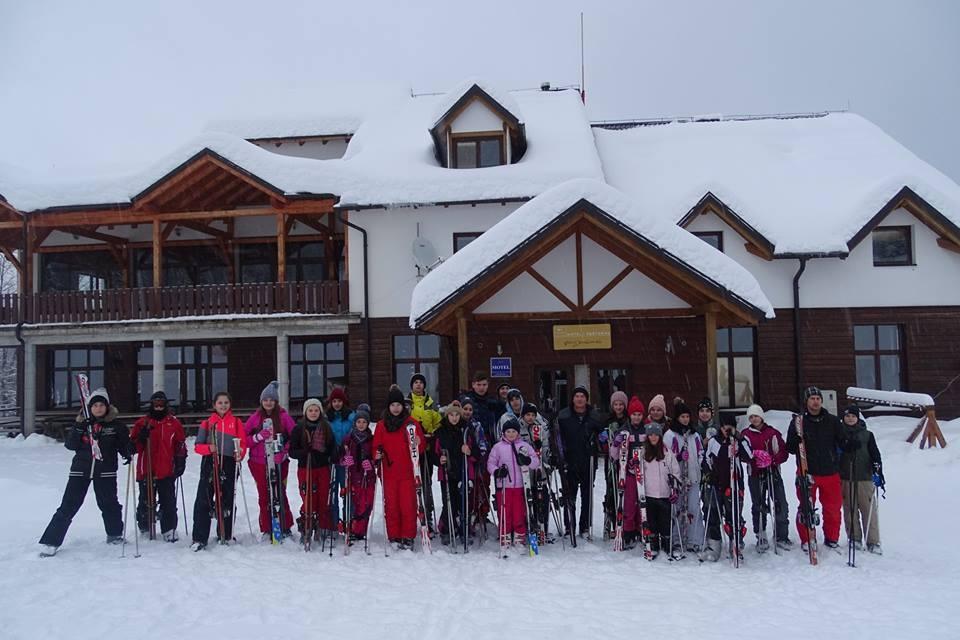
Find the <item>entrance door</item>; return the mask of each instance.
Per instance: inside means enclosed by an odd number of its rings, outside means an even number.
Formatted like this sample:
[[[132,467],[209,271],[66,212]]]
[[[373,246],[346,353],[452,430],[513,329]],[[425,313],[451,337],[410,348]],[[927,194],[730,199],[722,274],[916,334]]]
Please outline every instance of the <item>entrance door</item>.
[[[595,380],[597,393],[597,397],[594,406],[600,410],[607,412],[610,408],[610,396],[616,391],[622,391],[629,394],[627,390],[629,375],[629,368],[595,368]]]
[[[537,390],[540,411],[546,418],[552,421],[561,408],[569,404],[569,377],[567,369],[540,369],[537,373]]]

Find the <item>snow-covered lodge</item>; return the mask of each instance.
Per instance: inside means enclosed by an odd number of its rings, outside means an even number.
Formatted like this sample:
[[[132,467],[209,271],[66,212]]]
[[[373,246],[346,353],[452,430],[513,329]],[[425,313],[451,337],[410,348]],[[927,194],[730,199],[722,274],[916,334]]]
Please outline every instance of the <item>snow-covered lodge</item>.
[[[857,114],[838,113],[766,118],[590,123],[576,91],[551,90],[507,92],[471,79],[443,96],[409,97],[363,116],[220,125],[138,174],[95,182],[54,185],[0,173],[0,248],[21,273],[21,293],[0,298],[0,345],[22,347],[20,395],[27,430],[78,405],[71,377],[81,371],[107,386],[121,411],[136,412],[162,387],[184,415],[204,411],[216,390],[230,389],[239,407],[253,407],[266,380],[278,379],[285,406],[345,384],[354,400],[381,406],[391,381],[405,387],[413,371],[425,372],[434,395],[446,402],[479,369],[518,388],[548,410],[564,404],[573,385],[586,384],[600,406],[616,388],[695,399],[710,394],[721,407],[795,407],[800,389],[810,383],[842,395],[848,385],[936,393],[939,413],[960,414],[960,335],[960,187]]]

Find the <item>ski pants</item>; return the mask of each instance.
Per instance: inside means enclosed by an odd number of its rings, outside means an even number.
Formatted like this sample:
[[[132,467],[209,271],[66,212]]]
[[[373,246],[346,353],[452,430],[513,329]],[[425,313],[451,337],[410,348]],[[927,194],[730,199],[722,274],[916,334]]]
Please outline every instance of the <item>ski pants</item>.
[[[646,505],[650,542],[653,550],[658,550],[662,548],[666,551],[670,551],[670,542],[672,506],[668,498],[646,498]]]
[[[71,472],[60,504],[41,537],[40,544],[60,547],[73,518],[78,512],[84,502],[89,486],[92,481],[97,504],[101,512],[106,534],[110,536],[120,536],[123,530],[122,511],[117,495],[117,471],[112,471],[99,475],[95,474],[92,480],[81,472]]]
[[[420,457],[421,467],[421,475],[425,506],[427,522],[429,530],[433,533],[436,521],[433,488],[434,467],[426,455]],[[432,447],[432,441],[427,445]]]
[[[643,529],[643,522],[638,502],[638,495],[636,477],[628,472],[624,485],[623,508],[623,529],[625,533],[641,532]]]
[[[527,516],[524,489],[519,487],[514,488],[509,487],[497,490],[498,500],[503,503],[499,505],[500,523],[500,532],[501,536],[512,534],[516,536],[525,536],[527,532],[526,520]]]
[[[815,501],[819,498],[822,510],[823,533],[825,541],[838,541],[840,532],[842,499],[842,491],[839,473],[827,476],[813,476],[813,483],[810,489],[810,499]],[[798,509],[796,523],[798,532],[801,542],[806,543],[809,539],[809,531],[801,521],[801,509]],[[798,485],[797,492],[798,497],[801,501],[805,499]]]
[[[159,506],[160,520],[160,530],[162,534],[177,529],[178,520],[176,488],[176,480],[173,476],[166,478],[153,480],[154,494],[154,506]],[[136,521],[141,532],[149,532],[149,515],[147,481],[139,481],[139,494],[136,512]],[[156,512],[152,517],[156,518]]]
[[[543,532],[545,537],[549,530],[550,513],[549,506],[549,495],[546,482],[546,478],[541,469],[531,470],[531,482],[534,493],[535,509],[538,526]]]
[[[299,490],[302,502],[300,510],[300,517],[297,522],[300,532],[305,534],[307,523],[312,523],[313,530],[330,530],[334,528],[331,509],[327,508],[330,497],[330,480],[331,476],[330,467],[311,468],[309,472],[310,478],[306,477],[308,473],[305,465],[299,465],[297,471],[297,475]]]
[[[268,478],[268,466],[249,459],[248,466],[256,484],[258,494],[259,514],[259,525],[261,533],[271,533],[272,529],[271,520],[270,494]],[[293,525],[293,520],[286,491],[289,466],[289,460],[285,460],[282,464],[278,465],[278,472],[281,480],[282,518],[281,527],[283,531],[289,531]],[[329,469],[325,471],[329,474]]]
[[[717,489],[712,485],[707,484],[703,493],[703,506],[704,520],[708,540],[721,540],[721,507]],[[701,540],[698,544],[703,544]]]
[[[592,485],[589,464],[580,469],[568,469],[567,473],[561,475],[566,477],[563,497],[565,516],[565,526],[571,528],[577,525],[578,521],[576,510],[576,500],[579,493],[580,499],[579,532],[584,534],[589,529],[592,507],[591,501]]]
[[[615,466],[609,463],[609,459],[604,459],[605,492],[603,504],[604,514],[605,530],[608,534],[612,532],[615,527],[616,519],[616,496],[617,492],[615,474]]]
[[[232,540],[232,534],[235,490],[238,481],[236,459],[231,456],[219,457],[220,470],[219,478],[214,478],[213,463],[213,455],[207,455],[202,458],[197,494],[194,505],[192,541],[207,544],[210,532],[211,519],[218,520],[216,499],[219,485],[220,501],[219,509],[223,520],[223,532],[217,522],[217,538],[226,541]]]
[[[448,516],[447,505],[448,499],[454,524],[454,528],[458,535],[462,535],[463,531],[461,518],[462,506],[461,482],[458,476],[457,478],[444,479],[441,483],[441,491],[442,499],[444,503],[441,512],[440,518],[437,524],[437,528],[439,532],[445,535],[449,535]]]
[[[700,487],[699,483],[691,483],[686,492],[686,513],[681,512],[681,517],[686,517],[685,532],[685,538],[684,543],[687,549],[698,548],[703,545],[704,527],[704,522],[701,516],[701,502]]]
[[[843,516],[848,539],[852,538],[856,542],[862,542],[862,529],[867,529],[866,541],[867,545],[880,544],[878,506],[875,486],[871,479],[864,481],[842,481],[843,497]],[[867,521],[869,517],[869,529]]]
[[[353,537],[366,536],[369,520],[372,513],[374,503],[376,480],[375,474],[372,472],[368,474],[360,474],[359,480],[354,473],[351,477],[350,495],[351,499],[350,530]]]
[[[408,470],[406,473],[396,474],[385,474],[383,484],[386,516],[387,534],[390,540],[405,539],[413,539],[417,536],[418,511],[416,491],[412,474]]]
[[[748,477],[748,483],[752,505],[751,509],[753,532],[759,536],[761,532],[766,532],[768,519],[774,515],[774,535],[776,541],[783,541],[789,538],[789,513],[782,478],[778,468],[752,474]],[[768,508],[771,484],[773,489],[772,506],[775,513],[771,514]]]

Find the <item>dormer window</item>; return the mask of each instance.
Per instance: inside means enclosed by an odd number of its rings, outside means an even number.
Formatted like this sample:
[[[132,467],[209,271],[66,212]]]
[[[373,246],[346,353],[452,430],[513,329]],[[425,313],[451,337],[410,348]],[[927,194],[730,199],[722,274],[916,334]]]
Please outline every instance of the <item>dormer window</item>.
[[[505,164],[503,136],[464,136],[454,135],[452,138],[455,150],[453,157],[453,168],[478,168],[496,166]]]
[[[526,149],[525,128],[513,99],[507,94],[500,94],[486,89],[474,82],[463,84],[440,100],[434,125],[430,130],[436,157],[441,166],[454,169],[473,169],[512,164],[521,158]]]

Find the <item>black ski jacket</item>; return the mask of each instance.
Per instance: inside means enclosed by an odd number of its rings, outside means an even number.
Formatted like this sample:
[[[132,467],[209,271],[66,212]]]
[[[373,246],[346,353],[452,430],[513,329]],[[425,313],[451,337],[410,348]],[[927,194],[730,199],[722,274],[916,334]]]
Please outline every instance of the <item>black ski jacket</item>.
[[[553,450],[557,452],[561,466],[565,465],[571,471],[582,477],[586,477],[588,471],[591,448],[595,442],[597,435],[605,426],[603,418],[592,406],[588,404],[584,413],[578,415],[571,406],[561,410],[556,420],[555,439],[558,445]]]
[[[804,437],[808,470],[811,475],[818,476],[827,476],[837,474],[839,470],[840,451],[843,445],[844,437],[840,420],[822,407],[820,413],[815,416],[806,411],[802,417]],[[799,447],[800,439],[797,433],[795,422],[791,421],[787,437],[787,447],[789,452],[799,456]]]
[[[118,420],[119,412],[112,404],[103,418],[86,420],[81,414],[74,425],[70,428],[65,439],[65,447],[75,452],[71,466],[71,475],[80,474],[87,478],[105,475],[116,475],[119,457],[127,459],[131,457],[133,450],[128,427]],[[99,444],[102,460],[94,462],[91,444],[91,438]]]

